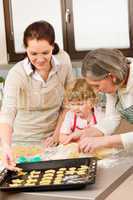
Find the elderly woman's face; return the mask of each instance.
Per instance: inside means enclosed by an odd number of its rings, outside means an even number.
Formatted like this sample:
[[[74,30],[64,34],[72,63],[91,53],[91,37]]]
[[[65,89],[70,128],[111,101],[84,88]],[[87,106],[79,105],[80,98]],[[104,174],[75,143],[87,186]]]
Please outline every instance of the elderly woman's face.
[[[53,46],[49,44],[49,42],[45,40],[41,40],[31,39],[32,40],[28,40],[28,45],[26,49],[27,53],[28,56],[31,62],[35,67],[38,70],[49,70],[51,58],[52,54]]]
[[[91,85],[95,92],[111,93],[114,94],[118,88],[117,85],[114,84],[114,80],[112,79],[115,77],[113,77],[109,75],[110,76],[108,76],[105,78],[101,80],[95,81],[91,80],[88,78],[86,78],[87,82]]]

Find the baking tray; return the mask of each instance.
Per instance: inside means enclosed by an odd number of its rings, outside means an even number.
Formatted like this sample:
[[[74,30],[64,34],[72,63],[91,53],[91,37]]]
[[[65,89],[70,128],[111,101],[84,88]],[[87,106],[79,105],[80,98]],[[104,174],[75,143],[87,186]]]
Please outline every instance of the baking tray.
[[[6,169],[3,170],[0,175],[0,189],[1,191],[16,192],[28,191],[29,192],[46,191],[53,190],[68,190],[81,189],[85,187],[86,185],[95,183],[96,174],[97,162],[96,158],[92,157],[86,158],[80,158],[68,159],[58,160],[44,161],[33,163],[27,163],[17,164],[17,167],[19,167],[23,169],[24,175],[19,176],[17,172],[10,171]],[[23,182],[14,186],[14,179],[16,182],[16,179]],[[36,182],[33,183],[31,179],[36,179],[35,180]],[[37,172],[38,174],[37,176],[36,174]],[[34,174],[35,174],[35,178],[34,178]],[[50,174],[53,173],[52,175]],[[50,181],[49,179],[50,176]]]

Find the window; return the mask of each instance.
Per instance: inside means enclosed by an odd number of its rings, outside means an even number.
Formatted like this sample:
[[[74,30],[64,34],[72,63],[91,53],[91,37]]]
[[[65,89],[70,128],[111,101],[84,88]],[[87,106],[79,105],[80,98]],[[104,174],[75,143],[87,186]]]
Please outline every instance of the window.
[[[24,56],[23,37],[23,33],[26,27],[30,24],[35,21],[41,20],[45,20],[51,23],[53,26],[55,30],[56,36],[56,41],[62,49],[63,47],[64,49],[63,43],[62,22],[61,9],[61,5],[60,0],[36,0],[38,1],[32,0],[25,0],[21,1],[15,0],[4,0],[5,21],[6,23],[6,30],[7,36],[6,34],[7,42],[7,48],[8,52],[9,62],[15,62],[23,58]]]
[[[36,0],[38,1],[30,0],[25,0],[21,1],[15,0],[3,0],[4,4],[4,8],[5,18],[7,47],[9,62],[16,62],[24,57],[24,50],[22,44],[22,40],[23,32],[26,26],[34,21],[43,19],[48,21],[54,26],[56,35],[56,40],[60,47],[65,49],[70,55],[73,60],[82,59],[89,50],[101,47],[114,48],[118,48],[123,51],[126,56],[132,56],[133,49],[133,18],[131,13],[133,13],[133,0],[93,0],[53,0]]]
[[[133,46],[132,42],[133,38],[133,20],[132,16],[133,10],[133,0],[99,0],[83,0],[85,1],[79,0],[67,0],[66,9],[69,14],[69,19],[67,24],[68,40],[68,44],[69,52],[72,58],[75,59],[79,58],[80,59],[84,57],[88,50],[89,50],[101,47],[112,48],[117,48],[123,51],[126,56],[133,56]]]

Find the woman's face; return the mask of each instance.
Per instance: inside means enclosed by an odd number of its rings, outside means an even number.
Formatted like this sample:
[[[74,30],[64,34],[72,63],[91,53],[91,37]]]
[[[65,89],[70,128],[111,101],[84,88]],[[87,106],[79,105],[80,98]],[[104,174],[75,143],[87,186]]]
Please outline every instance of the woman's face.
[[[30,39],[32,40],[28,40],[27,45],[26,51],[27,51],[28,58],[29,58],[31,63],[34,65],[37,70],[49,70],[51,58],[52,54],[53,46],[49,44],[49,42],[45,40],[40,40],[32,39],[34,40]]]
[[[118,88],[119,87],[115,84],[114,83],[116,78],[112,76],[108,75],[110,76],[108,76],[104,79],[96,81],[91,80],[88,78],[86,78],[87,81],[92,87],[96,93],[99,92],[114,94]]]

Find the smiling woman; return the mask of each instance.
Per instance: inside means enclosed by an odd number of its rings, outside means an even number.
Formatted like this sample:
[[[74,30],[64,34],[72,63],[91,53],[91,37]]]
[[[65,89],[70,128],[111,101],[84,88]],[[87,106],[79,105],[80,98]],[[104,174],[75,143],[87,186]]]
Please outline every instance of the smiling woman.
[[[124,134],[118,135],[108,136],[114,132],[120,121],[123,118],[130,123],[133,124],[133,63],[132,59],[127,59],[119,50],[115,49],[97,49],[93,50],[87,54],[83,61],[82,71],[82,75],[86,78],[87,82],[99,91],[106,93],[107,100],[105,118],[98,124],[92,129],[88,129],[86,132],[86,138],[83,138],[80,144],[81,151],[88,152],[88,151],[92,152],[99,148],[108,147],[123,147],[132,150],[133,146],[133,132],[128,132]],[[104,137],[93,138],[89,138],[90,134],[94,133],[94,135],[99,135]]]
[[[55,48],[51,45],[45,40],[38,41],[35,39],[33,40],[29,40],[28,42],[28,46],[26,50],[27,51],[27,55],[33,66],[35,66],[35,67],[38,72],[42,77],[45,80],[47,80],[50,69],[51,71],[51,66],[50,62],[52,54],[53,48]]]
[[[98,88],[99,91],[107,93],[114,93],[123,83],[127,79],[129,71],[128,62],[127,60],[122,54],[119,50],[115,49],[116,50],[106,49],[97,49],[93,51],[86,55],[83,62],[82,73],[83,76],[87,77],[87,81],[93,86],[97,88]]]
[[[12,139],[14,143],[25,142],[31,143],[32,142],[42,143],[45,147],[53,145],[58,143],[58,132],[62,115],[60,115],[63,101],[64,93],[64,88],[69,82],[73,80],[72,69],[71,62],[69,56],[65,51],[61,50],[55,42],[55,34],[52,25],[45,21],[38,21],[29,25],[24,32],[23,40],[27,55],[25,59],[17,63],[9,72],[5,83],[3,103],[1,108],[0,127],[1,138],[3,150],[3,157],[4,163],[7,168],[14,169],[15,164],[14,164],[10,147]]]

